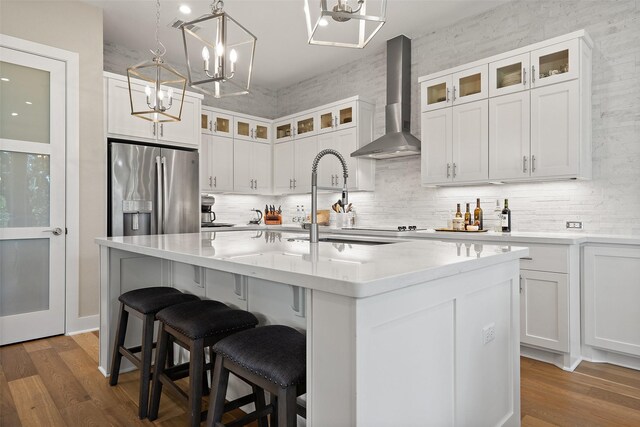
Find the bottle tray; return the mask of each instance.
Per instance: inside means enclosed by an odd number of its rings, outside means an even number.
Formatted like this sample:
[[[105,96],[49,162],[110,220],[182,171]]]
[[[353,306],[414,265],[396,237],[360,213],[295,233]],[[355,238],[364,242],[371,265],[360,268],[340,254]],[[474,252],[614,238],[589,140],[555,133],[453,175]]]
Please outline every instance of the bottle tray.
[[[458,230],[446,228],[436,228],[435,231],[452,232],[474,233],[478,233],[487,232],[488,230],[489,229],[477,230]]]

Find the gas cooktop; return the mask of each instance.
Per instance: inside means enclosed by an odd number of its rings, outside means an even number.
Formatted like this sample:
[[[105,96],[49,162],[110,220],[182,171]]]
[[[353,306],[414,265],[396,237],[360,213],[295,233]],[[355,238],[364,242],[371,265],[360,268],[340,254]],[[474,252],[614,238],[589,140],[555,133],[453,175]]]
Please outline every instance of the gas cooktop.
[[[201,227],[232,227],[236,224],[226,223],[221,223],[209,222],[207,223],[201,223]]]
[[[392,227],[394,226],[374,227],[362,227],[346,228],[346,230],[365,231],[377,231],[394,232],[417,231],[421,230],[425,230],[428,228],[419,228],[414,225],[409,225],[405,226],[400,226]]]

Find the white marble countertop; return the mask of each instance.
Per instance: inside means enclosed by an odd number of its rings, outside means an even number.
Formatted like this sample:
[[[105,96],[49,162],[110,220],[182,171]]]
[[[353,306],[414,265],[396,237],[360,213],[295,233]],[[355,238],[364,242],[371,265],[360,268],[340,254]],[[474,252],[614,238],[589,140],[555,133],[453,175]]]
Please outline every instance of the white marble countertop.
[[[519,232],[503,233],[490,231],[484,232],[444,232],[429,230],[399,232],[393,231],[338,229],[327,227],[320,227],[320,233],[345,234],[352,234],[366,236],[378,236],[396,238],[470,241],[523,243],[552,244],[606,244],[629,245],[640,245],[640,236],[634,235],[593,234],[582,231],[570,232]],[[286,224],[282,225],[252,225],[218,228],[213,229],[219,231],[264,230],[309,233],[296,224]]]
[[[379,245],[367,245],[347,243],[323,242],[313,245],[299,238],[308,238],[308,232],[290,233],[262,233],[255,229],[233,232],[204,231],[200,233],[102,238],[94,239],[99,245],[209,268],[358,298],[370,296],[520,258],[528,255],[528,248],[496,245],[469,245],[468,250],[462,245],[451,242],[397,239],[387,239],[395,243]],[[375,237],[354,237],[363,240],[386,240]],[[320,237],[329,236],[325,231]]]

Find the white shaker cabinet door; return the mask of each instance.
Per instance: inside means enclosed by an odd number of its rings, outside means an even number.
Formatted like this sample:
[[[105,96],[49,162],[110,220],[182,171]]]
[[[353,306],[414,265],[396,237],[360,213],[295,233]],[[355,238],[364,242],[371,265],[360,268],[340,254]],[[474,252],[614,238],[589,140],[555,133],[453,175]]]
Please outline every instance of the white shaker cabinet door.
[[[579,80],[571,81],[543,87],[531,90],[531,177],[552,177],[575,176],[578,171],[580,128],[580,107]]]
[[[252,160],[252,147],[253,143],[249,141],[235,139],[233,143],[234,145],[234,190],[237,192],[253,192],[253,186],[254,179],[251,172]]]
[[[308,136],[310,137],[300,138],[295,141],[294,152],[295,161],[294,164],[295,171],[294,178],[294,188],[296,193],[309,193],[311,190],[311,178],[312,164],[314,159],[318,153],[318,136]]]
[[[211,159],[210,153],[212,149],[212,143],[211,139],[209,135],[202,135],[202,140],[199,152],[199,173],[200,189],[204,191],[209,191],[213,189],[213,179],[210,172],[211,167],[210,163]]]
[[[531,52],[531,86],[532,88],[555,84],[577,78],[580,70],[580,39],[573,39],[568,41],[545,47]]]
[[[422,185],[430,185],[450,182],[452,174],[452,155],[451,151],[452,141],[452,108],[443,108],[436,110],[422,113],[421,125],[422,129],[421,172]]]
[[[254,180],[254,191],[255,191],[261,194],[271,194],[271,144],[259,143],[252,143],[252,162],[251,166],[252,172],[252,176]]]
[[[131,97],[130,99],[129,88],[127,82],[113,79],[108,79],[108,101],[107,132],[110,134],[123,135],[131,137],[154,139],[156,138],[155,131],[158,125],[146,120],[141,119],[131,114],[131,98],[132,97],[134,105],[144,105],[146,101],[145,86],[133,83],[131,85]]]
[[[234,174],[233,170],[234,158],[234,149],[233,140],[228,138],[215,135],[210,137],[211,142],[209,147],[210,167],[209,174],[211,177],[211,189],[219,191],[233,191],[233,186]]]
[[[294,170],[295,168],[294,141],[281,142],[283,143],[274,144],[274,191],[278,194],[294,192]]]
[[[452,177],[454,182],[463,182],[486,181],[488,177],[488,169],[489,165],[488,156],[489,147],[488,122],[488,100],[482,100],[452,107],[452,121],[453,125],[452,138]]]
[[[525,91],[489,99],[489,180],[502,180],[524,178],[530,176],[530,91]]]
[[[586,246],[583,254],[584,264],[583,270],[584,326],[584,343],[596,347],[629,354],[640,356],[640,247],[596,247]]]
[[[529,270],[521,270],[520,334],[521,343],[534,345],[540,347],[565,352],[569,351],[569,312],[568,289],[568,274],[553,273]]]
[[[200,139],[201,135],[200,124],[201,119],[199,101],[193,97],[185,96],[182,108],[181,121],[160,123],[159,126],[158,138],[159,142],[173,142],[181,144],[190,145],[197,147],[200,145]],[[179,106],[180,100],[176,97],[173,102],[175,106]]]

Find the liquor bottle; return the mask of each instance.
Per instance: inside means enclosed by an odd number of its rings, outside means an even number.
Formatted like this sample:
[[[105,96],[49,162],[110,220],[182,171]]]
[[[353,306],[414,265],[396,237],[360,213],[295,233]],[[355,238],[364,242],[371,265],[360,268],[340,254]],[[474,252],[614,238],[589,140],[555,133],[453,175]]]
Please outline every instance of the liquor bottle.
[[[494,209],[493,219],[494,225],[494,231],[499,232],[503,231],[502,230],[502,207],[501,209],[499,200],[496,200],[496,205]]]
[[[455,215],[456,218],[462,218],[462,214],[460,209],[460,205],[458,202],[457,207],[457,211]]]
[[[510,232],[511,230],[511,214],[510,210],[508,206],[508,199],[505,199],[504,203],[504,207],[502,211],[502,232]]]
[[[477,205],[474,211],[474,225],[477,221],[479,223],[478,228],[479,230],[483,230],[483,212],[480,206],[480,200],[481,199],[477,198]]]
[[[471,224],[471,220],[470,205],[469,203],[466,203],[466,211],[464,215],[464,220],[465,228],[466,230],[467,226]]]

